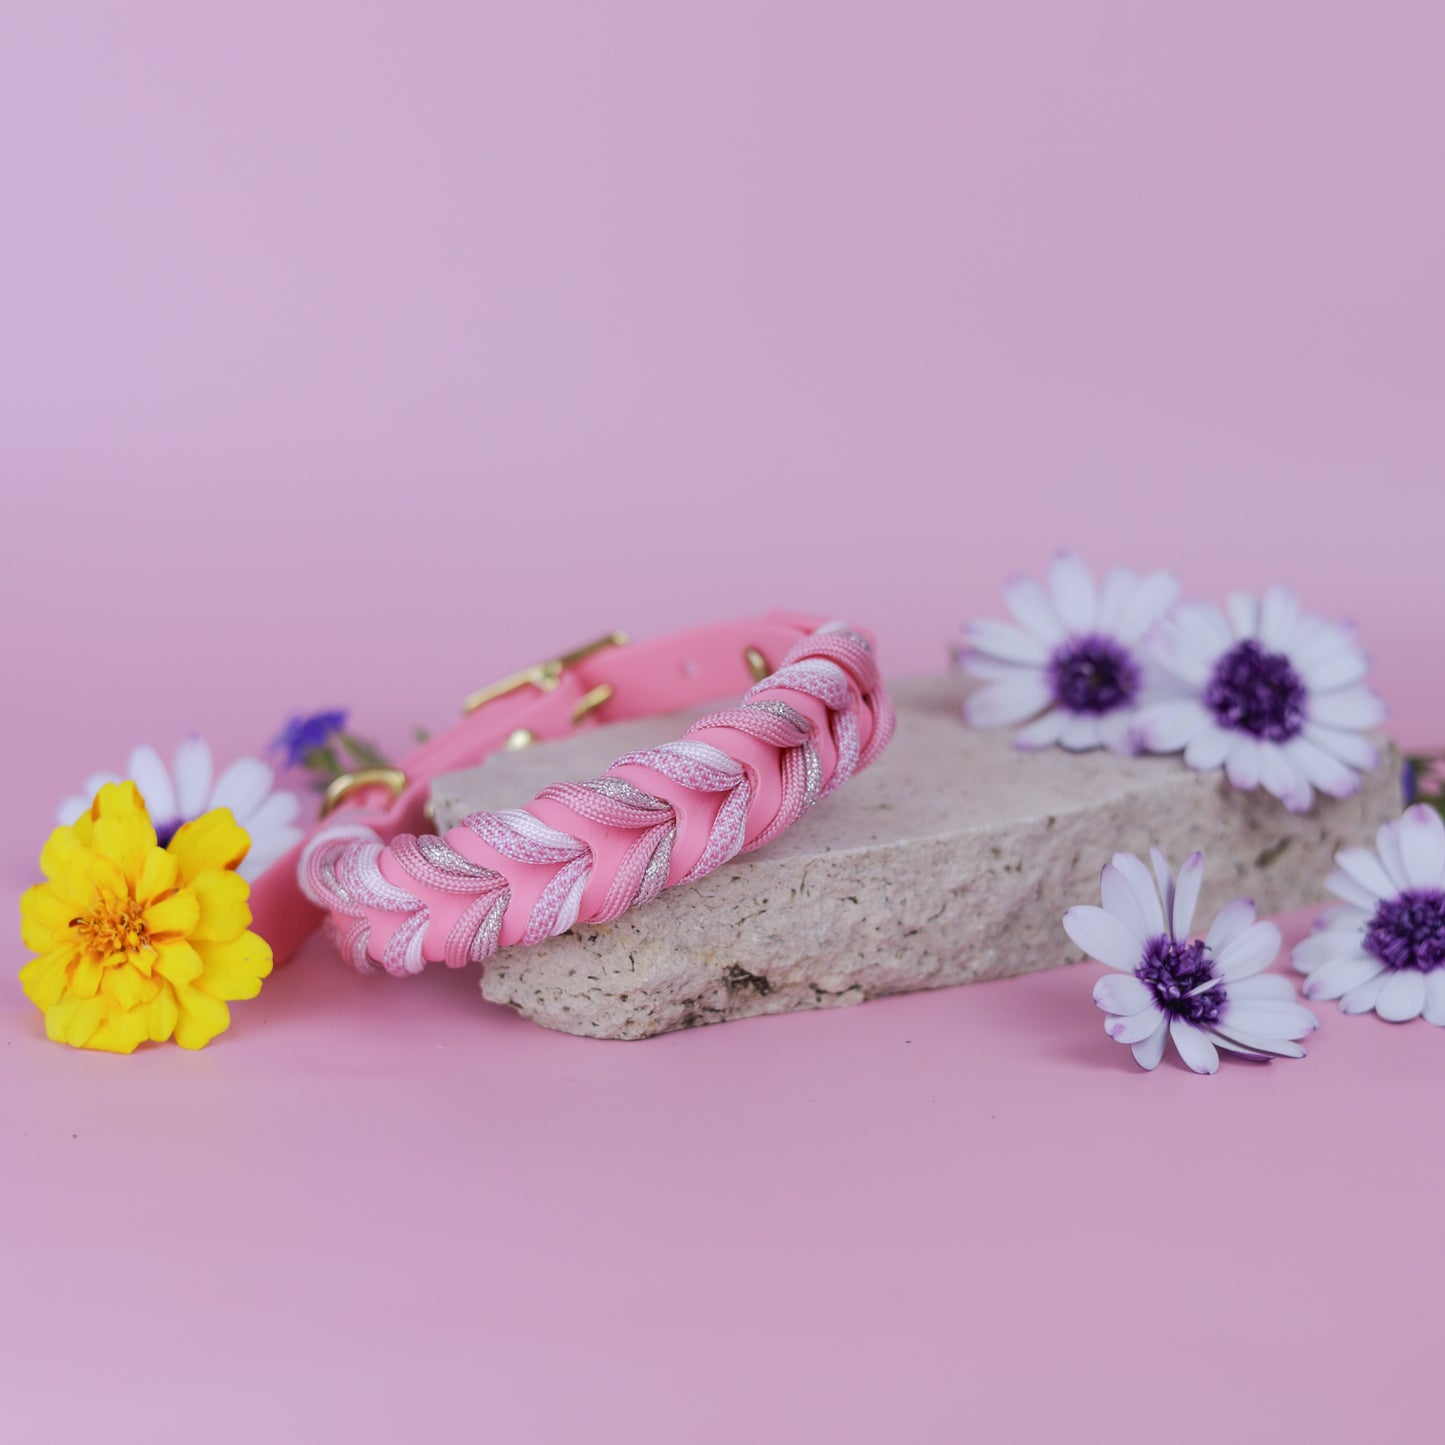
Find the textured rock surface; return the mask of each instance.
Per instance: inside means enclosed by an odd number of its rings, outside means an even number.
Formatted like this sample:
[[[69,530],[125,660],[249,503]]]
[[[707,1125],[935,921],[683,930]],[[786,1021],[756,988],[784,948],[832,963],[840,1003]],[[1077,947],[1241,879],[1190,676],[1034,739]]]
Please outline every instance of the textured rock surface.
[[[1070,961],[1059,917],[1074,902],[1097,901],[1098,873],[1115,850],[1162,846],[1177,865],[1195,847],[1206,851],[1205,912],[1238,895],[1252,896],[1265,913],[1319,901],[1331,856],[1344,844],[1366,841],[1379,823],[1398,812],[1397,761],[1392,751],[1351,801],[1321,801],[1308,816],[1295,817],[1266,794],[1237,794],[1220,776],[1192,774],[1177,758],[1122,759],[1103,754],[1018,753],[1005,733],[970,731],[958,717],[966,681],[946,676],[891,683],[899,708],[898,734],[880,762],[817,807],[779,840],[608,924],[587,926],[534,947],[505,949],[487,964],[483,995],[545,1026],[581,1035],[627,1039],[753,1015],[861,1002],[869,997],[1013,975]],[[437,779],[432,800],[443,831],[472,811],[520,805],[551,781],[595,775],[623,751],[680,735],[686,717],[623,723],[494,757],[478,768]]]

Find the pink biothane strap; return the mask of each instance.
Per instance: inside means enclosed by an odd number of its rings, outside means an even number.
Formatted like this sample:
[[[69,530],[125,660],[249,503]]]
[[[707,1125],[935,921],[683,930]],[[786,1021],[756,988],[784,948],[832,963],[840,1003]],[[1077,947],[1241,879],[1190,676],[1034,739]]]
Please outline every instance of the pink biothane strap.
[[[373,787],[327,818],[298,850],[257,881],[257,929],[276,946],[277,923],[299,934],[298,902],[315,927],[314,906],[329,913],[329,933],[344,958],[360,970],[409,975],[436,961],[455,967],[482,962],[502,946],[540,942],[581,922],[603,922],[653,898],[662,888],[696,880],[742,851],[762,846],[880,754],[892,733],[893,712],[866,635],[840,624],[777,612],[764,619],[726,624],[596,653],[567,669],[548,692],[532,686],[503,693],[403,763],[407,786],[388,807],[385,792]],[[600,778],[550,785],[527,807],[472,814],[441,838],[419,829],[427,781],[441,772],[475,763],[523,728],[530,739],[573,732],[580,702],[600,694],[607,700],[586,710],[586,724],[677,710],[716,697],[759,669],[767,672],[737,704],[701,718],[678,741],[623,755]],[[267,881],[288,863],[305,901]]]
[[[740,689],[751,676],[746,655],[751,648],[771,671],[798,640],[822,624],[823,618],[775,611],[763,617],[720,623],[622,646],[594,647],[556,671],[550,688],[528,684],[497,691],[497,695],[400,761],[405,786],[395,798],[381,785],[359,788],[312,832],[363,820],[380,839],[428,830],[425,811],[431,780],[442,773],[475,765],[518,738],[541,740],[564,737],[589,726],[702,705]],[[253,881],[250,902],[256,928],[271,946],[276,963],[285,963],[320,926],[326,915],[302,893],[297,869],[308,837]],[[613,688],[608,701],[576,721],[578,707],[602,685]]]

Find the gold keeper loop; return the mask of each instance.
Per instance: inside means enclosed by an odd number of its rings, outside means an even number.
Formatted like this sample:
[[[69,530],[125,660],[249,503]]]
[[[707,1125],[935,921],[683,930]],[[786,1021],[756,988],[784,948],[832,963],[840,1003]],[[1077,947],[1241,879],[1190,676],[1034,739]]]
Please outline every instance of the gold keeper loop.
[[[543,662],[532,665],[471,693],[462,702],[463,713],[470,714],[488,703],[530,684],[545,693],[555,690],[567,668],[607,648],[626,646],[630,641],[629,635],[622,631],[613,631],[575,649]]]

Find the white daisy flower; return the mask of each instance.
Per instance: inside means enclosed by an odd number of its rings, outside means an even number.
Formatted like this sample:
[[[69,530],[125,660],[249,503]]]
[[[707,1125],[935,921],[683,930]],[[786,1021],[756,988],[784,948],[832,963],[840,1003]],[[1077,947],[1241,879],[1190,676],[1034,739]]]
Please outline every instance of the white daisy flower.
[[[1141,706],[1133,728],[1137,745],[1150,752],[1183,752],[1186,764],[1201,771],[1223,767],[1233,786],[1247,791],[1262,786],[1294,812],[1309,811],[1316,791],[1343,798],[1357,791],[1361,773],[1376,767],[1378,750],[1364,734],[1385,718],[1382,701],[1364,683],[1369,661],[1353,642],[1352,630],[1303,612],[1293,592],[1275,585],[1260,600],[1241,594],[1230,597],[1225,613],[1207,603],[1179,606],[1154,632],[1149,643],[1159,662],[1189,689],[1191,696]]]
[[[1051,565],[1048,590],[1032,578],[1015,578],[1004,588],[1004,598],[1018,625],[983,619],[969,624],[960,661],[966,671],[988,684],[970,695],[964,709],[967,722],[982,729],[1028,723],[1015,738],[1015,746],[1030,750],[1058,744],[1075,752],[1103,746],[1120,753],[1138,751],[1131,739],[1131,721],[1139,704],[1158,695],[1161,675],[1141,648],[1141,641],[1173,603],[1179,591],[1177,580],[1162,571],[1142,577],[1124,567],[1109,571],[1098,588],[1086,566],[1073,554],[1062,554]]]
[[[1085,953],[1119,973],[1101,978],[1094,989],[1095,1004],[1108,1015],[1105,1028],[1111,1038],[1130,1045],[1139,1066],[1151,1070],[1159,1064],[1171,1037],[1184,1063],[1197,1074],[1213,1074],[1219,1066],[1219,1048],[1265,1062],[1273,1056],[1304,1057],[1298,1041],[1318,1028],[1316,1016],[1297,1002],[1291,982],[1280,975],[1262,973],[1280,952],[1281,935],[1274,923],[1256,922],[1253,902],[1237,899],[1220,910],[1204,939],[1190,939],[1190,929],[1203,877],[1203,854],[1192,855],[1175,878],[1159,850],[1151,850],[1155,877],[1135,855],[1120,853],[1102,870],[1102,907],[1083,906],[1070,909],[1062,920],[1069,938]]]
[[[132,752],[125,778],[135,782],[144,800],[160,844],[163,848],[181,825],[216,807],[227,807],[251,839],[251,848],[237,871],[251,881],[304,837],[295,822],[300,812],[300,801],[289,791],[273,790],[274,774],[270,766],[255,757],[238,758],[215,778],[211,749],[203,739],[194,736],[182,742],[176,751],[173,770],[168,770],[156,749],[144,744]],[[57,811],[57,822],[68,826],[90,808],[94,796],[105,783],[124,780],[111,773],[96,773],[86,780],[84,794],[65,798]]]
[[[1336,855],[1337,870],[1326,879],[1326,886],[1345,902],[1323,914],[1313,935],[1296,946],[1291,957],[1297,970],[1308,975],[1302,990],[1309,999],[1338,999],[1341,1011],[1351,1014],[1373,1011],[1386,1021],[1401,1022],[1422,1016],[1431,1024],[1445,1027],[1445,823],[1433,808],[1419,803],[1377,831],[1377,850],[1349,847]]]

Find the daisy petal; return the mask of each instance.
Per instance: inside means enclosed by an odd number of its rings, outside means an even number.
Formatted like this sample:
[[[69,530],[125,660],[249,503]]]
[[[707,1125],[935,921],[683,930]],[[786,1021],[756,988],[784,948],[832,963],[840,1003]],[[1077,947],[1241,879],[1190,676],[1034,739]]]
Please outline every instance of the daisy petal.
[[[1089,713],[1079,713],[1069,718],[1061,732],[1059,739],[1060,746],[1069,751],[1085,751],[1098,747],[1101,740],[1098,715]]]
[[[1339,1001],[1339,1009],[1346,1014],[1356,1014],[1368,1012],[1374,1009],[1381,990],[1386,982],[1386,971],[1382,970],[1379,974],[1346,992]]]
[[[1064,639],[1065,630],[1054,607],[1042,585],[1031,578],[1019,577],[1010,580],[1003,589],[1005,603],[1022,628],[1048,645],[1055,646]]]
[[[1426,996],[1422,1014],[1426,1021],[1435,1026],[1445,1026],[1445,969],[1435,968],[1426,977]]]
[[[1362,935],[1373,914],[1373,908],[1367,909],[1341,902],[1325,907],[1318,916],[1314,925],[1314,931],[1321,932],[1332,930],[1352,931]]]
[[[1077,556],[1065,553],[1055,558],[1050,568],[1049,577],[1050,588],[1057,613],[1066,631],[1072,633],[1086,633],[1094,627],[1096,618],[1096,594],[1093,580],[1087,568]]]
[[[192,736],[179,744],[173,766],[178,816],[187,819],[198,816],[206,810],[213,779],[213,767],[211,751],[204,739]]]
[[[264,835],[261,843],[254,845],[252,850],[238,867],[237,871],[248,881],[252,881],[274,861],[282,857],[305,838],[307,832],[299,826],[287,825],[276,829]]]
[[[1166,1015],[1152,1002],[1149,1007],[1135,1014],[1124,1016],[1111,1016],[1105,1020],[1106,1033],[1117,1042],[1129,1044],[1141,1043],[1163,1026]]]
[[[1120,756],[1131,756],[1139,751],[1133,736],[1133,716],[1127,708],[1121,707],[1113,712],[1100,716],[1098,726],[1100,742],[1110,751]]]
[[[968,695],[964,706],[965,718],[973,727],[988,728],[1013,725],[1031,717],[1047,707],[1052,699],[1052,693],[1041,672],[1036,671],[1017,682],[991,684]]]
[[[1094,625],[1097,631],[1117,635],[1120,614],[1133,595],[1139,580],[1137,575],[1132,569],[1125,567],[1115,567],[1105,574],[1100,585]]]
[[[1151,1007],[1155,1002],[1150,989],[1136,977],[1120,974],[1111,974],[1098,979],[1093,991],[1093,997],[1097,1006],[1110,1014],[1126,1016],[1137,1014]]]
[[[1231,734],[1212,722],[1189,740],[1184,752],[1185,765],[1197,771],[1211,771],[1222,766],[1234,741]]]
[[[1230,941],[1215,959],[1215,971],[1227,981],[1248,977],[1262,971],[1277,958],[1282,944],[1282,937],[1277,926],[1269,922],[1260,922],[1252,925]]]
[[[139,789],[153,823],[167,823],[179,817],[176,797],[170,776],[157,751],[149,745],[141,745],[134,750],[129,761],[129,775]]]
[[[1445,820],[1432,806],[1418,804],[1407,809],[1400,820],[1398,834],[1401,858],[1408,886],[1416,890],[1438,888],[1445,879]]]
[[[1304,739],[1347,766],[1365,772],[1372,771],[1378,762],[1378,749],[1365,737],[1360,734],[1333,728],[1323,727],[1307,722],[1302,735]]]
[[[1331,930],[1312,935],[1294,946],[1291,956],[1292,962],[1298,971],[1310,973],[1336,961],[1363,957],[1361,937],[1357,934]]]
[[[1149,939],[1161,932],[1157,927],[1151,928],[1151,917],[1142,910],[1130,883],[1113,863],[1105,866],[1101,874],[1101,888],[1103,907],[1122,922],[1134,936],[1141,951]],[[1114,1012],[1128,1012],[1133,1010],[1115,1009]]]
[[[1063,918],[1063,925],[1071,941],[1085,953],[1108,966],[1131,974],[1140,959],[1140,950],[1132,933],[1121,921],[1100,907],[1084,905],[1068,909]]]
[[[1404,861],[1400,832],[1401,826],[1399,820],[1383,824],[1376,832],[1376,847],[1382,865],[1397,889],[1403,891],[1409,887],[1408,876]],[[1361,906],[1373,907],[1373,900],[1362,902],[1358,899],[1351,899],[1346,901],[1361,902]]]
[[[1382,900],[1395,897],[1397,891],[1376,854],[1371,850],[1360,847],[1350,847],[1342,850],[1335,855],[1335,862],[1339,868],[1376,899]]]
[[[1304,737],[1299,735],[1284,745],[1284,752],[1307,782],[1332,797],[1343,798],[1352,796],[1360,786],[1359,774]]]
[[[1132,854],[1120,852],[1115,854],[1112,860],[1112,866],[1125,880],[1133,895],[1149,937],[1161,935],[1165,933],[1165,921],[1158,891],[1149,871],[1140,859]]]
[[[1272,795],[1278,798],[1290,812],[1307,813],[1313,801],[1313,790],[1280,745],[1261,743],[1259,750],[1261,785]]]
[[[1212,720],[1202,704],[1192,698],[1155,704],[1140,710],[1135,720],[1134,735],[1141,746],[1151,752],[1165,753],[1183,750],[1193,737],[1211,725]]]
[[[73,795],[62,800],[56,812],[55,821],[59,826],[70,826],[89,810],[93,795],[89,797],[78,795]]]
[[[1137,1064],[1145,1070],[1154,1070],[1162,1059],[1169,1035],[1168,1023],[1161,1014],[1159,1024],[1153,1033],[1146,1038],[1132,1045],[1132,1051]]]
[[[1226,599],[1226,611],[1235,637],[1239,639],[1253,638],[1257,635],[1259,620],[1259,609],[1256,600],[1247,594],[1241,593],[1233,593]]]
[[[1342,870],[1336,869],[1326,876],[1324,884],[1327,889],[1341,899],[1362,909],[1373,911],[1378,901],[1371,892]]]
[[[223,771],[216,783],[210,802],[211,808],[228,807],[237,820],[243,823],[252,816],[265,800],[273,785],[274,773],[267,764],[256,758],[244,757],[235,760]]]
[[[1056,745],[1071,716],[1062,709],[1054,708],[1019,731],[1012,740],[1015,749],[1032,751]]]
[[[1256,919],[1256,908],[1252,899],[1236,899],[1223,907],[1215,917],[1206,937],[1206,946],[1210,955],[1217,958],[1224,948],[1249,928]]]
[[[1219,1060],[1217,1050],[1204,1031],[1189,1023],[1176,1015],[1169,1024],[1170,1035],[1184,1062],[1196,1074],[1212,1074],[1218,1071]]]
[[[1283,1039],[1255,1037],[1237,1029],[1232,1028],[1227,1031],[1230,1038],[1248,1050],[1275,1056],[1301,1058],[1305,1057],[1305,1050],[1296,1042]],[[1222,1027],[1216,1026],[1221,1034],[1227,1032]]]
[[[1177,599],[1180,589],[1177,579],[1167,572],[1156,572],[1141,579],[1120,606],[1115,625],[1116,634],[1125,642],[1137,644],[1168,611]]]
[[[1297,1002],[1297,997],[1293,984],[1289,978],[1276,973],[1262,973],[1251,977],[1231,982],[1228,991],[1230,999],[1241,1000],[1267,1000],[1289,1002]]]
[[[1045,645],[1038,639],[1010,625],[987,619],[972,621],[965,630],[970,646],[981,652],[1000,660],[1028,664],[1041,667],[1048,661],[1049,653]]]
[[[1158,624],[1145,640],[1148,651],[1159,667],[1193,691],[1200,692],[1207,686],[1212,668],[1212,659],[1201,654],[1201,645],[1197,639],[1192,639],[1179,621],[1179,613],[1172,618]]]
[[[1269,1062],[1272,1056],[1268,1052],[1250,1047],[1235,1041],[1217,1029],[1208,1032],[1208,1036],[1216,1048],[1227,1050],[1255,1062]]]
[[[1259,786],[1261,769],[1260,745],[1257,739],[1248,734],[1236,735],[1225,761],[1226,773],[1232,785],[1242,791],[1252,791]]]
[[[1369,670],[1369,659],[1361,652],[1351,647],[1341,646],[1324,653],[1319,660],[1307,665],[1300,665],[1298,669],[1307,687],[1313,692],[1326,692],[1342,689],[1363,681]]]
[[[238,819],[251,835],[254,843],[258,837],[286,828],[299,816],[301,807],[300,800],[291,792],[279,790],[269,795],[245,820]]]
[[[1261,1042],[1275,1039],[1296,1040],[1312,1033],[1319,1027],[1319,1021],[1311,1011],[1298,1003],[1272,1000],[1230,1000],[1219,1025],[1233,1036],[1246,1035]]]
[[[1355,687],[1342,691],[1310,695],[1308,715],[1311,721],[1329,727],[1343,729],[1364,730],[1378,726],[1385,718],[1384,705],[1374,693],[1363,687]]]
[[[1041,672],[1034,672],[1017,682],[997,682],[970,694],[964,704],[964,716],[973,727],[1009,727],[1016,722],[1022,722],[1046,708],[1053,699],[1053,693]]]
[[[961,669],[970,676],[989,682],[1011,683],[1021,681],[1039,674],[1039,668],[1035,665],[1015,663],[1000,660],[972,650],[965,649],[958,659]]]
[[[1172,909],[1172,934],[1177,939],[1183,940],[1188,938],[1203,879],[1204,863],[1202,852],[1194,852],[1180,869],[1175,885],[1175,894]]]
[[[1268,589],[1260,603],[1258,634],[1261,644],[1272,651],[1281,652],[1287,650],[1301,612],[1298,600],[1293,591],[1277,583]]]
[[[1402,968],[1390,972],[1383,983],[1375,1003],[1375,1011],[1380,1018],[1393,1022],[1403,1022],[1419,1017],[1425,1002],[1426,989],[1424,974],[1416,968]]]
[[[1163,853],[1156,847],[1151,847],[1150,856],[1157,885],[1163,905],[1166,930],[1173,914],[1175,893],[1175,882],[1172,869]]]
[[[1311,614],[1305,614],[1299,619],[1289,650],[1292,663],[1301,676],[1318,665],[1344,652],[1357,653],[1354,628],[1330,622]]]
[[[1325,963],[1310,973],[1301,988],[1307,999],[1331,1000],[1340,998],[1346,993],[1373,978],[1382,970],[1383,965],[1366,955],[1358,954],[1351,957],[1340,957]]]

